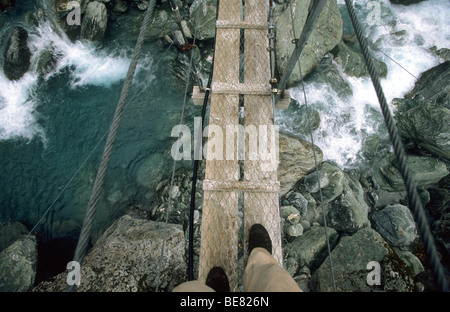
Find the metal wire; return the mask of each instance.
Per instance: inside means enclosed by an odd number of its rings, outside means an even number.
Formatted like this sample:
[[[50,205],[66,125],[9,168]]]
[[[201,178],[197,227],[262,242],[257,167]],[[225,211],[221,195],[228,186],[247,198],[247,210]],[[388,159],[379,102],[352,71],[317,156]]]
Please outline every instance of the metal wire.
[[[146,13],[137,41],[132,58],[116,109],[107,139],[100,164],[87,210],[73,260],[81,264],[87,252],[88,243],[90,238],[94,216],[103,186],[106,174],[120,123],[127,100],[128,94],[130,90],[133,79],[146,34],[149,28],[155,5],[156,0],[149,0],[149,4]],[[67,287],[67,291],[76,291],[76,284]]]
[[[312,147],[314,159],[315,171],[317,179],[319,190],[321,206],[322,213],[323,217],[324,227],[327,245],[327,249],[330,265],[330,271],[332,279],[333,290],[336,292],[337,291],[333,264],[329,239],[327,223],[325,212],[325,208],[323,202],[323,198],[322,191],[320,183],[319,171],[318,167],[314,141],[312,128],[311,125],[310,115],[308,112],[309,108],[307,98],[303,77],[300,60],[300,56],[297,63],[298,63],[300,78],[302,85],[302,89],[304,97],[305,105],[307,111],[306,115],[307,119]],[[295,39],[296,35],[295,29],[293,12],[291,3],[289,3],[293,35]]]
[[[409,204],[413,211],[413,215],[418,227],[418,231],[426,249],[427,256],[438,284],[442,291],[448,292],[448,283],[436,249],[434,238],[430,230],[427,218],[422,203],[419,196],[410,170],[407,163],[407,157],[399,134],[393,118],[390,111],[380,83],[378,75],[372,62],[367,43],[365,39],[350,0],[345,0],[346,6],[348,11],[359,42],[371,78],[378,98],[385,121],[394,150],[394,153],[398,162],[400,171],[406,187]]]

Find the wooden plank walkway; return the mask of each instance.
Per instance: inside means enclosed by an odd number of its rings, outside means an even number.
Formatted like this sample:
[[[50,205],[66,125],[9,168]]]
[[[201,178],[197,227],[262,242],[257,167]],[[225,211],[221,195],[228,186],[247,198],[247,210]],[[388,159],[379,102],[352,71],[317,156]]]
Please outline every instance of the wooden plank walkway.
[[[238,262],[239,250],[239,205],[243,206],[243,235],[242,240],[245,259],[249,228],[255,223],[263,224],[271,235],[274,257],[282,264],[281,240],[278,193],[280,189],[276,171],[277,151],[277,142],[273,124],[273,106],[270,83],[270,65],[268,48],[267,5],[265,0],[246,0],[243,8],[240,0],[221,0],[218,13],[214,67],[211,96],[205,179],[203,185],[204,193],[201,232],[201,243],[199,265],[199,280],[205,282],[208,273],[213,266],[221,266],[227,274],[232,292],[238,290],[239,274]],[[238,149],[244,147],[246,151],[243,160],[243,166],[239,165]],[[245,134],[242,129],[257,129],[257,138]],[[238,140],[239,135],[226,129],[240,129],[246,139]],[[257,155],[248,152],[257,146]],[[244,113],[243,119],[238,115],[242,108]],[[242,42],[241,35],[242,28],[244,33]]]

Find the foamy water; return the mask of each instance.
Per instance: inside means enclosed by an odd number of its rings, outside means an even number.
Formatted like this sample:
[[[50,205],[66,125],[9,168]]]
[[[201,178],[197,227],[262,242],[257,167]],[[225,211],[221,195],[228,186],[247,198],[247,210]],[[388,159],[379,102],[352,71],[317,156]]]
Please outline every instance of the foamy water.
[[[73,77],[70,84],[71,89],[91,85],[102,86],[107,88],[125,77],[130,63],[129,58],[119,53],[108,53],[100,50],[91,44],[79,41],[72,43],[65,35],[56,33],[48,22],[43,22],[34,32],[29,35],[28,45],[33,55],[30,68],[26,74],[18,81],[11,81],[4,76],[3,70],[0,74],[0,140],[16,139],[21,138],[28,140],[38,137],[45,142],[45,130],[37,123],[36,112],[37,103],[34,92],[39,82],[36,66],[39,54],[46,49],[52,47],[59,55],[58,62],[55,69],[43,79],[47,79],[53,75],[60,73],[64,68],[70,68]],[[147,55],[146,64],[151,64],[151,59]]]
[[[390,104],[393,99],[402,97],[411,90],[421,73],[439,64],[440,59],[429,50],[435,45],[438,49],[450,46],[450,34],[445,30],[449,28],[450,5],[448,0],[432,0],[409,6],[393,5],[387,0],[377,1],[380,5],[384,16],[386,8],[393,13],[387,17],[396,21],[395,25],[381,18],[381,23],[369,26],[366,21],[366,17],[370,11],[369,0],[358,1],[359,7],[358,16],[369,41],[374,44],[378,50],[373,50],[374,56],[387,64],[389,74],[381,82],[387,100]],[[353,89],[353,95],[348,98],[340,98],[330,87],[311,81],[307,82],[305,87],[309,106],[320,113],[321,120],[320,127],[313,134],[314,142],[324,151],[324,159],[334,161],[342,167],[350,168],[355,166],[362,158],[361,154],[362,142],[369,135],[376,134],[380,125],[384,122],[374,111],[380,111],[379,104],[370,78],[365,77],[361,78],[352,77],[341,73]],[[277,112],[277,121],[283,130],[293,132],[292,122],[294,118],[282,112]],[[291,97],[301,105],[305,104],[301,86],[291,88]],[[407,31],[402,35],[393,35],[403,30]],[[344,0],[338,0],[339,5],[345,6]],[[310,140],[309,136],[301,135],[305,140]],[[391,106],[391,110],[395,114],[395,108]]]

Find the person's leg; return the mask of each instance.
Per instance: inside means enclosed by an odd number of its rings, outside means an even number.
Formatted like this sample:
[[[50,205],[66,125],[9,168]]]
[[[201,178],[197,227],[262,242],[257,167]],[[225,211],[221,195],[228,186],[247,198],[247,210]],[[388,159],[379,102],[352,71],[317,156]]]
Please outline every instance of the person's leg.
[[[174,288],[173,292],[228,292],[230,291],[228,279],[223,269],[219,267],[213,267],[208,274],[206,281],[206,285],[198,281],[191,281],[183,283],[178,286]]]
[[[301,291],[297,284],[286,270],[282,268],[271,254],[272,252],[272,245],[270,237],[266,229],[260,224],[255,224],[250,228],[248,248],[249,255],[246,267],[244,273],[244,290],[251,292],[297,292]]]
[[[301,290],[289,273],[278,264],[278,263],[266,249],[262,248],[254,248],[250,254],[244,274],[244,290],[250,292],[301,292]]]

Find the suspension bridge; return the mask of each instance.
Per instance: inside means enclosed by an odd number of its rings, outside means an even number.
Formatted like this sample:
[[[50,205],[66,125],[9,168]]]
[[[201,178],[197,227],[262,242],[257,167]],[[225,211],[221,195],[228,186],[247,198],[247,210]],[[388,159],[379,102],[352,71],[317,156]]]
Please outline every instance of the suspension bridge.
[[[277,138],[274,126],[274,109],[288,107],[290,99],[286,87],[287,80],[296,64],[302,74],[299,59],[302,51],[327,0],[313,1],[302,34],[292,42],[296,46],[279,81],[275,78],[274,55],[274,25],[272,19],[273,1],[259,0],[219,0],[216,20],[215,52],[212,71],[206,88],[200,81],[194,91],[193,100],[198,104],[202,103],[202,118],[205,118],[206,106],[210,105],[208,138],[217,138],[222,134],[221,142],[228,142],[226,151],[208,141],[207,155],[205,177],[203,183],[204,192],[201,231],[201,242],[198,271],[198,279],[204,283],[210,269],[216,266],[222,267],[226,272],[232,291],[238,291],[239,261],[239,248],[247,249],[249,227],[256,223],[264,224],[272,240],[274,258],[282,265],[282,252],[279,207],[279,196],[280,184],[277,178]],[[447,284],[421,202],[406,162],[406,156],[369,54],[368,48],[350,0],[345,1],[377,94],[394,149],[407,190],[408,199],[435,276],[442,290],[447,291]],[[150,0],[149,4],[108,137],[73,260],[81,263],[86,254],[93,218],[105,177],[118,128],[146,32],[151,25],[151,19],[156,0]],[[193,211],[195,196],[191,198],[189,250],[189,280],[195,279],[193,267]],[[197,159],[194,165],[193,194],[195,194],[198,164]],[[172,8],[179,18],[178,8],[171,0]],[[169,199],[166,215],[166,224],[171,204]],[[71,285],[67,290],[76,291],[76,285]],[[331,252],[328,245],[329,258],[331,262]],[[241,237],[243,247],[238,245]],[[203,147],[197,145],[196,152]],[[161,256],[165,247],[163,242]]]

